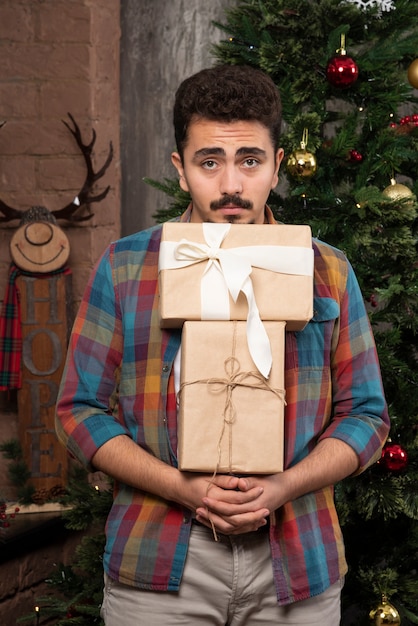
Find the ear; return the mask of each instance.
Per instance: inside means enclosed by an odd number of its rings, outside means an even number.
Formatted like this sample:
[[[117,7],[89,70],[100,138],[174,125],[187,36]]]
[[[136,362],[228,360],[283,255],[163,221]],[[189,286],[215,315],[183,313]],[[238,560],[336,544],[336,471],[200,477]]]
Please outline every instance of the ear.
[[[188,192],[189,190],[184,174],[184,169],[182,161],[180,156],[178,152],[173,152],[171,155],[171,160],[179,176],[179,183],[182,190]]]
[[[278,175],[281,163],[283,159],[284,155],[284,150],[281,148],[279,148],[276,153],[275,156],[275,172],[273,178],[272,185],[272,189],[273,189],[277,186],[279,177]]]

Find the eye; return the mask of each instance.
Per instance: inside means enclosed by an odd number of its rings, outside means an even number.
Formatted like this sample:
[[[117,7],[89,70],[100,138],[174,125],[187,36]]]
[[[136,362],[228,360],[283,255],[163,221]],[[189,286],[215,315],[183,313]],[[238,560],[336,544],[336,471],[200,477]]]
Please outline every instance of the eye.
[[[243,162],[243,166],[246,168],[253,168],[259,165],[259,163],[260,163],[258,159],[251,157],[247,157]]]
[[[205,169],[211,170],[215,169],[217,165],[216,161],[212,160],[207,160],[202,163],[202,167]]]

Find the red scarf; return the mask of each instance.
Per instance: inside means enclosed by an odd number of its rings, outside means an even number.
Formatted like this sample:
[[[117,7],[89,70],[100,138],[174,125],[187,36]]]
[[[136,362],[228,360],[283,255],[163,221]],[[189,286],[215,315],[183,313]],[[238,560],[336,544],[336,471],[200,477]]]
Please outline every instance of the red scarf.
[[[20,302],[20,293],[16,283],[16,279],[20,274],[33,276],[37,278],[47,278],[58,273],[70,273],[70,269],[65,267],[50,273],[40,274],[25,272],[13,264],[10,267],[5,297],[2,306],[0,317],[0,389],[1,391],[21,388],[21,366],[22,336]]]

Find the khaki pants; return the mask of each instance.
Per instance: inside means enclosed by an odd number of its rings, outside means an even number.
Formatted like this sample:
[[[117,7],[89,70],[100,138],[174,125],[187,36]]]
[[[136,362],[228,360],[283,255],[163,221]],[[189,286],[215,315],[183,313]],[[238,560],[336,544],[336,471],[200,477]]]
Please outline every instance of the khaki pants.
[[[215,542],[211,531],[202,526],[193,524],[185,569],[179,592],[150,592],[117,583],[105,575],[104,599],[101,613],[107,626],[176,626],[289,626],[338,626],[340,622],[340,598],[342,583],[335,584],[318,596],[283,607],[278,606],[273,580],[271,557],[268,534],[261,531],[235,537],[219,536],[219,541]]]

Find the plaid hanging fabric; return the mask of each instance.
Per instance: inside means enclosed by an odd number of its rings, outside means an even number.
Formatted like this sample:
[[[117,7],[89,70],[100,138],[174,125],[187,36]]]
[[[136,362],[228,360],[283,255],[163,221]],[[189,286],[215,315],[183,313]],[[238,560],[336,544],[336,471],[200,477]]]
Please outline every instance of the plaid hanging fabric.
[[[20,389],[21,385],[21,366],[22,336],[20,306],[20,294],[16,284],[16,279],[20,273],[19,268],[12,264],[9,269],[9,273],[5,296],[2,306],[0,317],[0,390]]]
[[[20,275],[43,279],[62,273],[66,275],[71,274],[71,269],[66,266],[47,273],[35,273],[23,271],[13,264],[10,267],[6,292],[0,315],[0,391],[16,389],[21,389],[22,326],[21,321],[20,292],[15,281]]]

